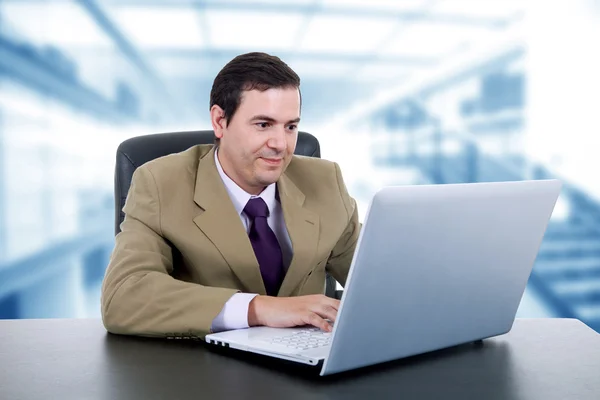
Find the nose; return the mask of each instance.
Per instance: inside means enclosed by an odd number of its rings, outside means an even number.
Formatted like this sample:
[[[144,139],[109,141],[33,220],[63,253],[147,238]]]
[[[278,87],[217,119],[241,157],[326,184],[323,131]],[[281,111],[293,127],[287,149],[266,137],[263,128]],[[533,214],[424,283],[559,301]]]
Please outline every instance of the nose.
[[[286,135],[285,128],[272,129],[272,134],[267,143],[267,146],[280,152],[284,151],[286,147]]]

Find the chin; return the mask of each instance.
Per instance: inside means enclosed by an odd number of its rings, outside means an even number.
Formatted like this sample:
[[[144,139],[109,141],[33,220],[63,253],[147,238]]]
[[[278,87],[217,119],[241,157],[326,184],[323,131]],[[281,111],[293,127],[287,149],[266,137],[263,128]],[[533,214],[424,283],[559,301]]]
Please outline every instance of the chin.
[[[260,176],[257,176],[257,181],[261,183],[261,185],[266,186],[267,186],[278,181],[281,175],[281,171],[271,171],[273,172],[261,174]]]

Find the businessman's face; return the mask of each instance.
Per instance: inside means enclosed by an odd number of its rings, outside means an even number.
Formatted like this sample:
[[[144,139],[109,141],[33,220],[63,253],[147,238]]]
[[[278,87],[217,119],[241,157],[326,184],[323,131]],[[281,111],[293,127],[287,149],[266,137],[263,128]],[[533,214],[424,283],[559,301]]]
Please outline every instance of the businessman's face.
[[[222,117],[222,109],[216,105],[211,108],[211,118],[216,137],[220,139],[218,155],[220,163],[229,177],[248,193],[257,194],[270,184],[276,182],[287,167],[295,150],[300,114],[300,98],[298,88],[273,88],[262,92],[258,90],[243,91],[239,107],[227,125]]]

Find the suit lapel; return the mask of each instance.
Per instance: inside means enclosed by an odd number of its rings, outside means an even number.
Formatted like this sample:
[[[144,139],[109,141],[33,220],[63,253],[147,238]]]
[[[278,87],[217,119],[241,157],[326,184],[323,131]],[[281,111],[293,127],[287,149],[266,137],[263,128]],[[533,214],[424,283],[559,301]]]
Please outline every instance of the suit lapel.
[[[285,173],[279,179],[277,187],[287,230],[292,243],[293,253],[293,257],[289,268],[286,274],[278,295],[282,297],[290,296],[313,266],[313,259],[316,252],[319,238],[319,216],[315,213],[303,207],[305,196],[289,178]]]
[[[197,173],[194,200],[203,210],[192,220],[216,247],[239,279],[247,292],[266,294],[266,291],[255,255],[242,222],[231,201],[215,165],[214,148],[200,159]]]

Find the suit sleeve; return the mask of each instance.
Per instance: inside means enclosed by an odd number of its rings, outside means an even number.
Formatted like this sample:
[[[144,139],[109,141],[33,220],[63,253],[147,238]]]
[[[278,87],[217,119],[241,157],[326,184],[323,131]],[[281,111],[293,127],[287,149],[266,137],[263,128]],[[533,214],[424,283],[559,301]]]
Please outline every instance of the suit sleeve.
[[[343,287],[346,281],[356,246],[359,234],[362,226],[359,222],[357,205],[355,200],[350,196],[344,183],[340,169],[337,163],[334,162],[337,181],[342,202],[347,214],[347,222],[346,227],[333,249],[327,262],[326,269]]]
[[[102,284],[101,305],[102,320],[107,330],[113,333],[146,336],[195,338],[202,338],[210,332],[213,320],[220,312],[229,298],[238,291],[231,289],[203,286],[178,280],[172,277],[173,267],[172,249],[162,235],[160,216],[160,199],[156,183],[149,168],[142,166],[133,175],[132,182],[124,208],[125,218],[121,226],[121,232],[117,235],[113,252]]]

